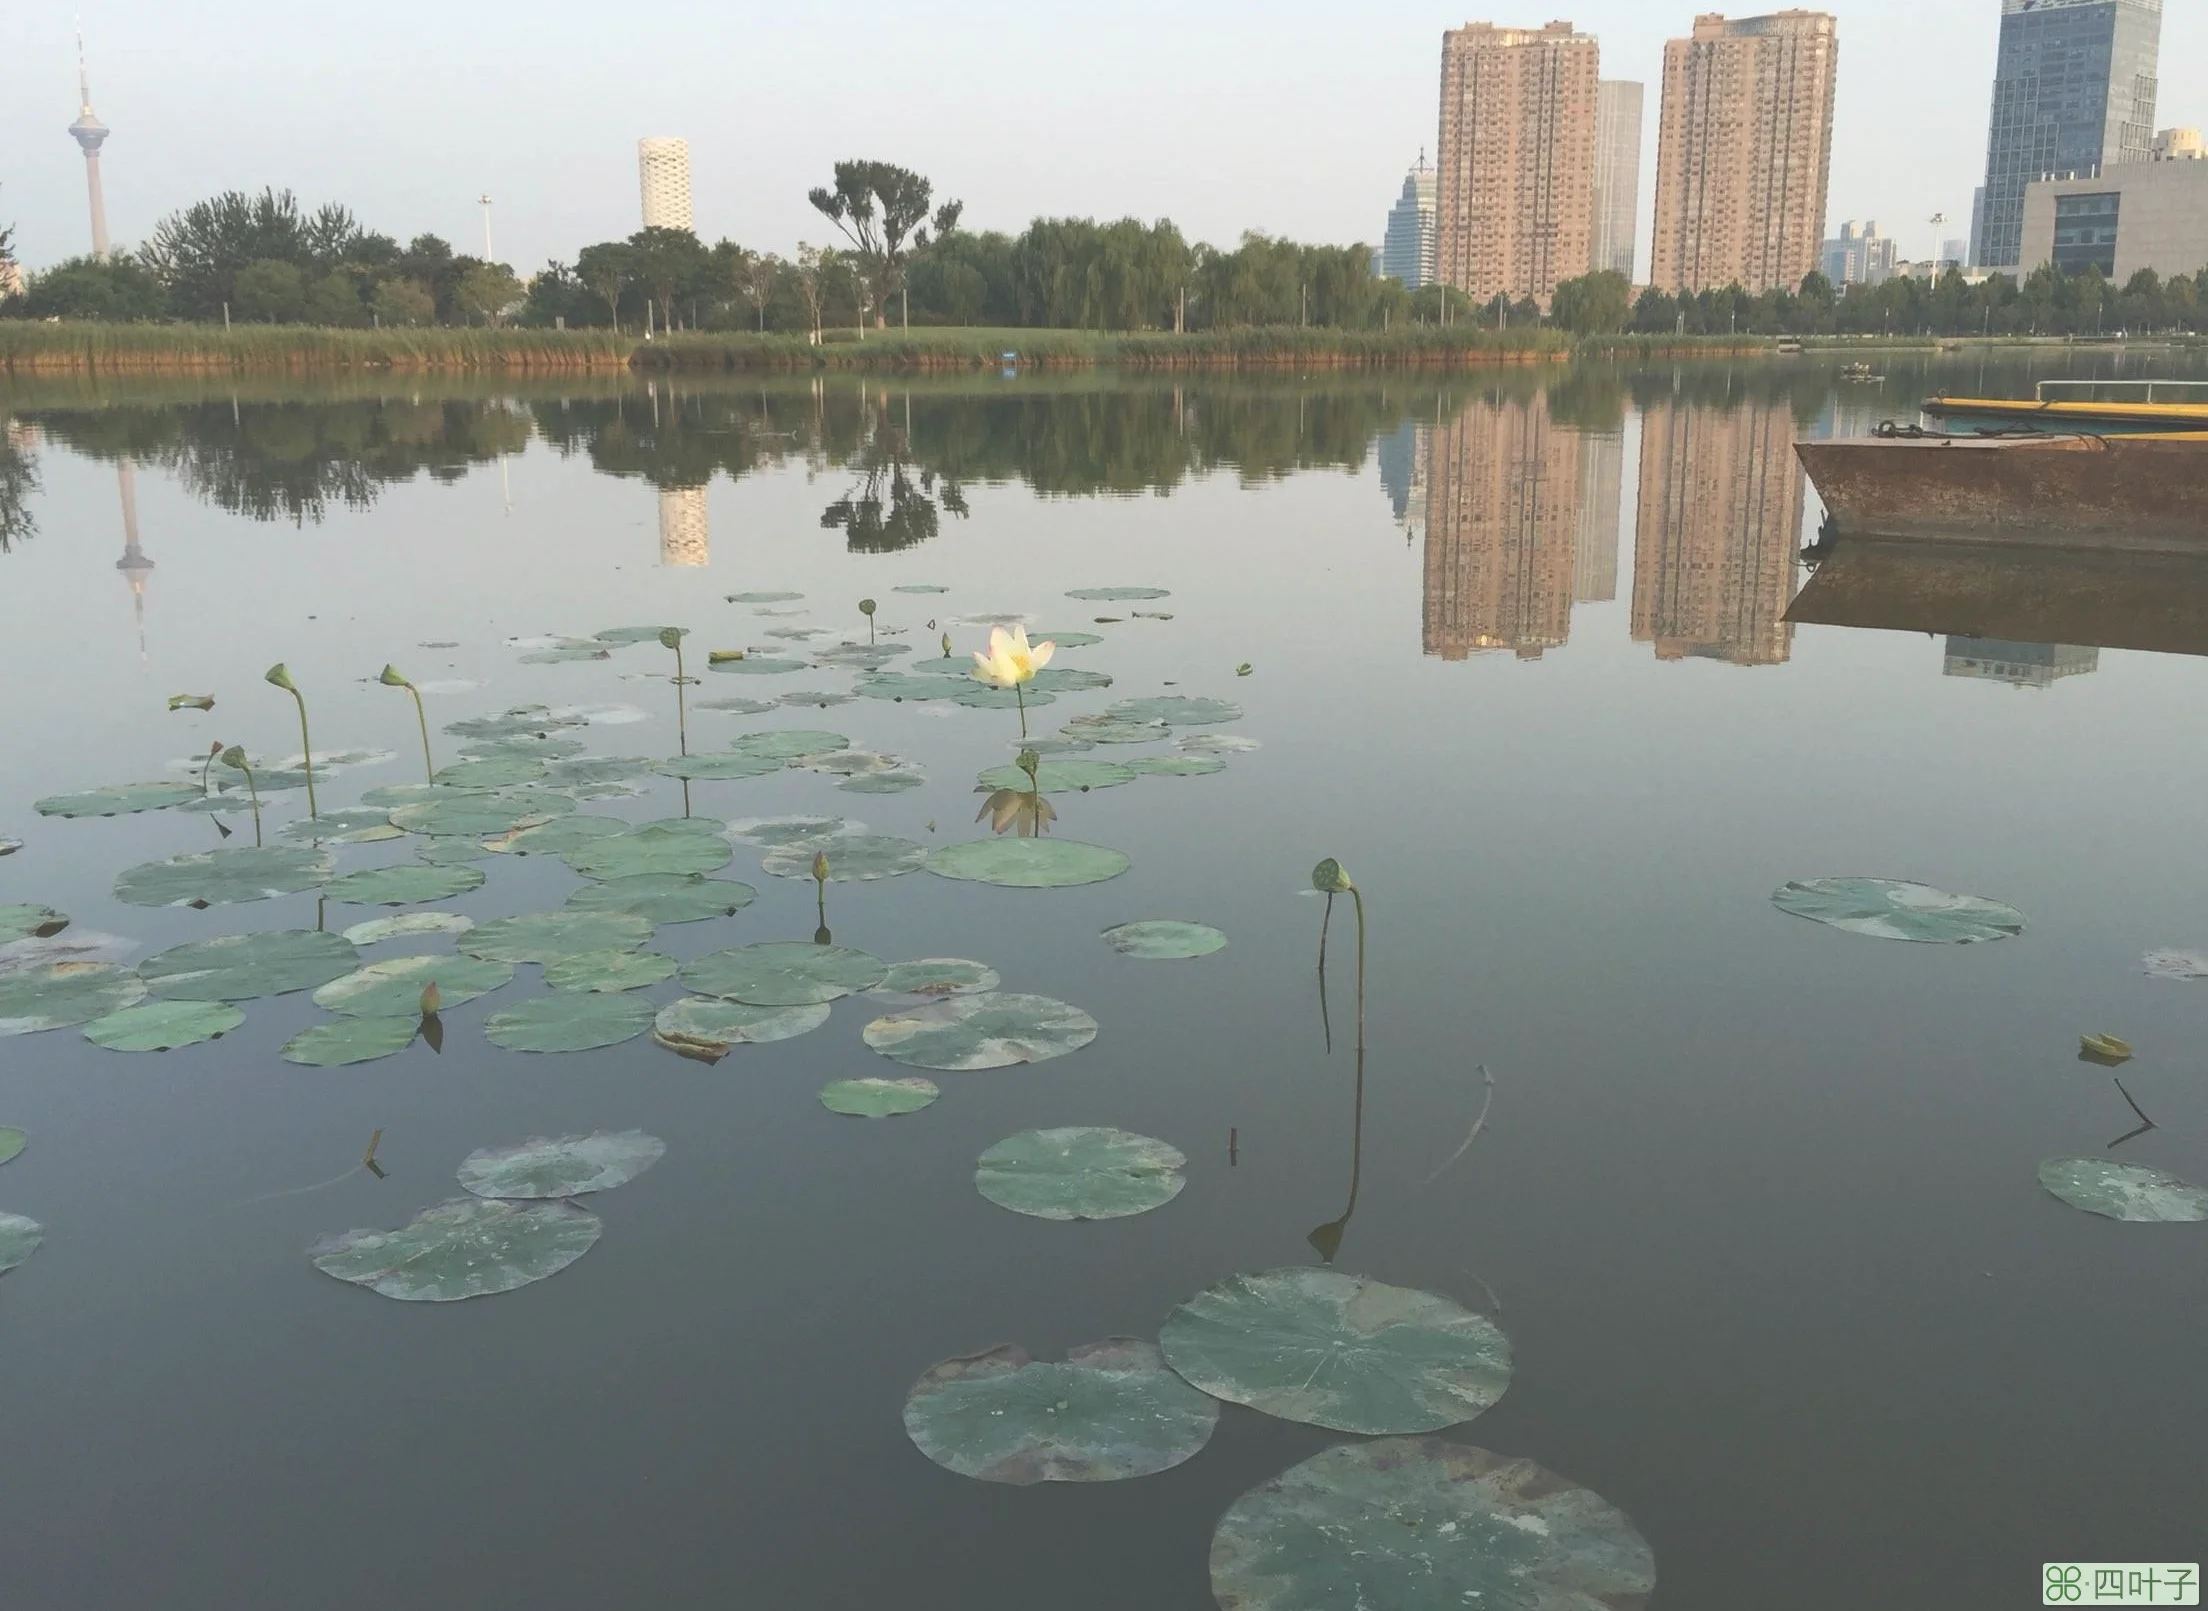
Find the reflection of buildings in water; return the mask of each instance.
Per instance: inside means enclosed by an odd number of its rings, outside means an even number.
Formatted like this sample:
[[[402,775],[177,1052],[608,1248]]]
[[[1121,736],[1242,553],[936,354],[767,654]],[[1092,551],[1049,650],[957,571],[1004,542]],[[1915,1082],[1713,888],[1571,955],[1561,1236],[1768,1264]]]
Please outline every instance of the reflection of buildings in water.
[[[2098,648],[2040,644],[1949,635],[1946,640],[1943,672],[1945,676],[1999,681],[2022,687],[2047,688],[2063,678],[2093,673],[2098,667]]]
[[[1471,404],[1448,423],[1432,428],[1429,452],[1422,636],[1423,652],[1456,661],[1476,651],[1508,649],[1527,659],[1567,642],[1574,585],[1574,541],[1580,522],[1583,437],[1551,424],[1544,396],[1529,400]]]
[[[1783,617],[1794,591],[1807,482],[1793,452],[1793,418],[1785,406],[1747,405],[1729,411],[1671,402],[1644,413],[1631,629],[1634,640],[1653,643],[1658,659],[1714,658],[1742,665],[1782,664],[1790,658],[1792,627]]]
[[[660,563],[667,567],[703,567],[710,563],[710,539],[706,488],[660,489],[659,496]]]
[[[1426,527],[1428,498],[1427,471],[1432,427],[1407,421],[1395,431],[1377,438],[1377,455],[1381,482],[1389,497],[1396,522],[1410,541],[1422,535]]]
[[[1589,434],[1582,437],[1578,527],[1575,535],[1573,597],[1575,603],[1613,602],[1617,596],[1618,556],[1622,518],[1623,464],[1623,435],[1622,431]]]
[[[143,552],[140,542],[135,491],[135,467],[133,458],[125,454],[117,460],[117,474],[125,538],[125,550],[115,567],[124,577],[130,589],[142,660],[146,657],[145,603],[147,580],[156,565]]]

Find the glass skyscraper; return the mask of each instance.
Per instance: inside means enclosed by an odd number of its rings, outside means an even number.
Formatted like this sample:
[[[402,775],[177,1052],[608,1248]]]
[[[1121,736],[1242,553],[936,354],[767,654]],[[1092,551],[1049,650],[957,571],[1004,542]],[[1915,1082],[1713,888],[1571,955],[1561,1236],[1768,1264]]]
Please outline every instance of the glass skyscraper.
[[[1380,274],[1398,279],[1408,289],[1414,291],[1434,282],[1436,263],[1436,175],[1422,153],[1418,164],[1407,176],[1399,199],[1389,213],[1379,265]]]
[[[2162,0],[2004,0],[1990,128],[1984,200],[1974,258],[1980,267],[2018,269],[2021,265],[2024,191],[2032,181],[2048,175],[2087,174],[2118,163],[2152,159]]]

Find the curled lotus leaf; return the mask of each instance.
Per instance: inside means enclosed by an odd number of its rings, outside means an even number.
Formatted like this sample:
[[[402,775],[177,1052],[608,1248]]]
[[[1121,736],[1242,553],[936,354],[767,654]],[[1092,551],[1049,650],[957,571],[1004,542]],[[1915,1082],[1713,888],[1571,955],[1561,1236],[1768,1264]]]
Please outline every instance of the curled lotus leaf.
[[[794,843],[771,850],[763,860],[763,871],[778,877],[812,879],[814,853],[826,856],[829,882],[876,881],[906,875],[926,865],[929,853],[919,843],[891,836],[845,835],[834,839]]]
[[[874,1118],[899,1116],[922,1110],[939,1099],[940,1088],[925,1078],[912,1077],[899,1079],[867,1078],[833,1081],[818,1094],[821,1104],[830,1111],[841,1115]]]
[[[759,777],[781,770],[783,765],[781,761],[739,752],[721,752],[671,757],[654,764],[652,770],[662,775],[688,781],[728,781]]]
[[[860,774],[847,777],[837,784],[837,791],[876,795],[899,793],[922,786],[926,780],[924,774],[904,767],[890,770]]]
[[[376,961],[328,982],[313,993],[316,1005],[340,1015],[363,1017],[399,1017],[418,1013],[425,988],[435,984],[445,1011],[504,987],[514,979],[513,964],[461,955],[408,955]]]
[[[655,926],[650,919],[627,912],[565,911],[519,915],[484,923],[459,939],[458,948],[468,955],[492,961],[546,964],[566,956],[596,951],[637,949],[650,939]]]
[[[1213,1592],[1222,1611],[1331,1611],[1335,1608],[1384,1607],[1391,1611],[1463,1611],[1641,1611],[1656,1586],[1655,1555],[1627,1516],[1598,1495],[1532,1462],[1437,1438],[1399,1437],[1329,1448],[1239,1497],[1217,1525],[1209,1560]]]
[[[2039,1177],[2046,1190],[2074,1208],[2115,1220],[2138,1223],[2208,1221],[2208,1190],[2156,1169],[2097,1158],[2050,1159],[2040,1166]]]
[[[516,1201],[468,1196],[423,1211],[397,1231],[357,1230],[321,1239],[307,1252],[311,1262],[326,1274],[402,1301],[455,1301],[514,1290],[556,1274],[587,1252],[601,1234],[602,1222],[587,1210],[564,1200]]]
[[[1167,1363],[1194,1385],[1216,1397],[1292,1421],[1366,1436],[1434,1431],[1471,1420],[1498,1401],[1510,1382],[1510,1343],[1492,1322],[1437,1295],[1324,1269],[1292,1268],[1232,1277],[1176,1307],[1159,1333]]]
[[[769,656],[747,654],[741,659],[711,661],[708,668],[714,673],[754,676],[780,675],[799,672],[809,669],[806,662]]]
[[[32,904],[0,904],[0,944],[30,938],[51,938],[69,927],[70,918],[52,907]]]
[[[458,1168],[460,1186],[475,1196],[496,1199],[558,1199],[617,1188],[640,1176],[665,1154],[665,1141],[639,1130],[566,1136],[555,1139],[536,1137],[515,1146],[479,1149],[468,1156]]]
[[[931,1461],[963,1476],[1012,1485],[1126,1480],[1172,1469],[1200,1453],[1216,1428],[1220,1406],[1166,1370],[1153,1343],[1116,1338],[1071,1349],[1063,1362],[1034,1360],[1024,1349],[1008,1346],[938,1363],[925,1374],[909,1393],[903,1417],[910,1439]]]
[[[773,604],[798,601],[804,598],[804,593],[789,591],[749,591],[726,595],[727,602],[745,604]]]
[[[270,930],[192,942],[162,952],[142,964],[138,972],[152,995],[165,999],[195,1001],[241,1001],[317,989],[360,965],[356,948],[339,935],[309,930]]]
[[[4,1164],[21,1155],[27,1145],[28,1135],[18,1127],[0,1127],[0,1164]]]
[[[110,786],[92,790],[47,797],[34,802],[34,811],[43,816],[68,818],[124,815],[167,808],[200,798],[202,791],[198,785],[167,782],[145,782]]]
[[[1106,717],[1123,721],[1163,723],[1169,725],[1208,725],[1238,720],[1245,714],[1239,705],[1215,698],[1167,695],[1118,701],[1107,708]]]
[[[745,715],[764,714],[777,708],[776,702],[736,697],[701,700],[692,705],[692,710]]]
[[[1091,744],[1116,745],[1146,744],[1170,737],[1170,729],[1161,722],[1132,720],[1109,715],[1072,719],[1058,735],[1064,738],[1081,740]]]
[[[1169,756],[1144,756],[1132,758],[1126,765],[1139,776],[1161,776],[1188,777],[1214,774],[1225,770],[1225,762],[1215,756],[1184,754]]]
[[[1913,882],[1868,878],[1839,878],[1789,882],[1773,894],[1772,901],[1784,912],[1859,935],[1923,943],[1972,944],[2004,939],[2021,934],[2027,922],[2013,907],[1978,896],[1953,894]]]
[[[770,760],[785,761],[841,751],[849,748],[849,741],[845,736],[824,730],[791,729],[762,731],[740,736],[729,746],[732,750]]]
[[[1120,925],[1104,931],[1103,937],[1119,954],[1140,960],[1174,960],[1195,958],[1215,953],[1228,945],[1227,935],[1205,924],[1173,920],[1144,920]]]
[[[686,964],[680,972],[684,985],[693,992],[762,1007],[822,1005],[877,985],[888,971],[877,957],[849,948],[800,942],[764,942],[711,954]]]
[[[627,994],[574,991],[556,991],[546,995],[529,998],[491,1016],[484,1027],[487,1038],[507,1050],[534,1053],[564,1053],[591,1050],[619,1044],[642,1034],[652,1026],[655,1010],[653,1003]]]
[[[86,1039],[106,1049],[125,1052],[169,1051],[218,1039],[245,1021],[243,1011],[224,1001],[161,1000],[140,1003],[94,1019],[83,1027]]]
[[[291,1038],[278,1053],[286,1061],[309,1067],[346,1067],[386,1058],[405,1051],[417,1039],[423,1020],[417,1012],[403,1015],[378,1017],[337,1017],[311,1026]]]
[[[656,925],[685,924],[729,916],[756,900],[757,890],[747,883],[682,874],[650,873],[586,883],[571,894],[566,905],[576,911],[624,912],[647,918]]]
[[[416,863],[367,869],[338,877],[324,891],[330,900],[351,904],[397,906],[448,900],[481,887],[485,874],[473,865],[433,866]]]
[[[815,841],[831,841],[843,836],[864,833],[864,827],[840,817],[787,816],[783,817],[740,819],[729,824],[726,831],[736,841],[766,848],[774,848]],[[821,848],[831,848],[825,842]]]
[[[633,825],[626,820],[599,814],[577,813],[531,827],[520,829],[487,842],[486,849],[494,853],[522,856],[540,854],[561,855],[595,842],[624,835],[632,831]]]
[[[938,1000],[878,1018],[866,1026],[863,1037],[869,1048],[908,1066],[947,1071],[991,1069],[1045,1061],[1076,1051],[1092,1042],[1100,1031],[1094,1018],[1079,1009],[1047,997],[1011,993],[987,992]]]
[[[1198,733],[1184,736],[1176,740],[1176,748],[1186,753],[1197,755],[1218,755],[1253,752],[1261,748],[1259,741],[1232,733]]]
[[[141,906],[210,906],[246,903],[314,889],[329,881],[335,865],[326,853],[306,847],[236,847],[179,856],[130,868],[118,877],[113,890],[118,900]]]
[[[396,938],[466,933],[476,925],[473,919],[454,913],[433,911],[402,914],[355,924],[343,931],[344,938],[357,947],[372,945]]]
[[[573,813],[576,802],[568,795],[542,790],[516,790],[504,793],[467,793],[393,809],[391,822],[408,832],[431,837],[465,837],[485,840]]]
[[[956,703],[972,708],[987,709],[1011,709],[1023,706],[1030,710],[1055,702],[1057,696],[1046,691],[1035,690],[1031,685],[1025,690],[987,685],[977,681],[970,684],[956,696]]]
[[[467,789],[499,790],[535,782],[544,776],[546,765],[544,760],[528,755],[507,754],[499,756],[458,761],[439,769],[431,780],[442,786]]]
[[[353,845],[382,842],[402,837],[404,832],[390,823],[388,810],[364,807],[323,812],[319,818],[309,818],[288,823],[280,830],[279,837],[290,843]]]
[[[1046,794],[1082,792],[1119,786],[1133,782],[1137,773],[1125,764],[1075,757],[1043,760],[1035,775],[1034,787]],[[1024,792],[1030,789],[1030,779],[1018,765],[1007,764],[991,768],[979,774],[977,791],[1006,789]]]
[[[942,877],[1014,888],[1065,888],[1104,882],[1126,871],[1131,860],[1120,851],[1073,841],[1015,838],[967,841],[941,847],[927,857],[927,870]]]
[[[619,993],[648,987],[672,977],[679,967],[675,959],[655,952],[633,951],[605,951],[565,957],[546,965],[544,979],[551,989],[600,993]]]
[[[932,997],[978,994],[997,990],[1001,982],[998,971],[980,962],[957,958],[926,958],[892,965],[874,990],[875,994]]]
[[[945,675],[917,675],[907,671],[897,672],[881,671],[862,678],[854,684],[854,693],[862,697],[899,702],[957,699],[971,683]]]
[[[981,1155],[974,1178],[981,1195],[1001,1207],[1027,1216],[1057,1221],[1100,1220],[1128,1217],[1156,1209],[1175,1198],[1185,1185],[1185,1155],[1164,1141],[1114,1128],[1072,1127],[1023,1132],[1000,1141]]]
[[[828,1021],[830,1010],[824,1003],[786,1007],[758,1007],[718,998],[686,997],[662,1008],[654,1019],[654,1041],[692,1060],[716,1063],[737,1044],[762,1044],[792,1039],[815,1030]]]
[[[674,822],[645,823],[626,834],[598,839],[569,849],[563,858],[576,873],[591,879],[620,879],[650,874],[703,875],[726,866],[735,853],[716,822],[697,825]]]
[[[1143,586],[1108,586],[1070,590],[1065,597],[1086,602],[1113,602],[1154,600],[1170,596],[1170,590]]]
[[[11,1213],[0,1213],[0,1272],[11,1270],[22,1264],[38,1250],[43,1238],[43,1228],[39,1223],[24,1216]]]
[[[99,961],[65,960],[30,967],[0,976],[0,1037],[40,1032],[85,1023],[138,1003],[146,996],[146,986],[136,973]]]

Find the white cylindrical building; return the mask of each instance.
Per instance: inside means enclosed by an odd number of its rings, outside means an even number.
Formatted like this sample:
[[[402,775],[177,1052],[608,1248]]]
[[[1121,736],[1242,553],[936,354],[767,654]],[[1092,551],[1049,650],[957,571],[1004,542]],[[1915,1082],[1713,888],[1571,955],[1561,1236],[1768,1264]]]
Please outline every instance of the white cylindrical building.
[[[645,228],[659,227],[694,230],[690,168],[686,140],[676,137],[646,137],[638,141],[642,222]]]

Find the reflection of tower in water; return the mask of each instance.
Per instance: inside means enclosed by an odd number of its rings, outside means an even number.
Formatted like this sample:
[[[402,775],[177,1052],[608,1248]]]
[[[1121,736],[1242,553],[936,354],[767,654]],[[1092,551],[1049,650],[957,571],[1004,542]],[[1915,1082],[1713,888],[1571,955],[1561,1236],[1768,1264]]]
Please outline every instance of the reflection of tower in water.
[[[1422,633],[1423,652],[1456,661],[1476,651],[1508,649],[1527,659],[1567,642],[1573,596],[1575,538],[1580,522],[1583,438],[1552,424],[1544,397],[1474,404],[1430,432]]]
[[[125,549],[115,568],[126,580],[131,592],[142,661],[146,657],[145,601],[147,579],[156,566],[145,555],[140,544],[135,493],[135,468],[133,459],[126,455],[117,460],[117,473],[125,537]]]
[[[1377,439],[1377,455],[1381,482],[1390,500],[1396,522],[1410,542],[1424,533],[1427,521],[1428,489],[1427,478],[1431,441],[1431,426],[1406,421],[1394,432]]]
[[[1794,591],[1805,500],[1805,477],[1793,453],[1793,419],[1784,405],[1750,404],[1729,410],[1669,402],[1644,413],[1632,612],[1632,638],[1653,644],[1659,659],[1712,658],[1743,665],[1778,665],[1790,659],[1792,628],[1783,617]]]
[[[706,493],[703,487],[660,489],[659,496],[660,563],[668,567],[703,567],[710,563],[710,537]]]

